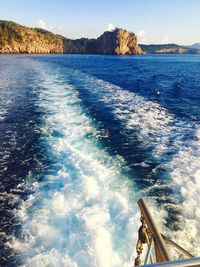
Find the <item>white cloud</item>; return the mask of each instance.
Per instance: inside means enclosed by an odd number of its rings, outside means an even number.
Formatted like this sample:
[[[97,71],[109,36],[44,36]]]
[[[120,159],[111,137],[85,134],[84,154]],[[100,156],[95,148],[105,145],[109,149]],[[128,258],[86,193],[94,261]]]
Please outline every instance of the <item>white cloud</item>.
[[[38,22],[37,27],[53,32],[57,34],[62,34],[62,28],[60,27],[56,27],[49,25],[47,25],[45,21],[42,19],[41,18]]]
[[[138,41],[138,42],[142,44],[146,44],[148,41],[148,37],[147,39],[146,32],[143,30],[139,30],[141,31],[138,31],[136,35],[137,35]]]
[[[44,20],[40,19],[38,23],[38,27],[43,29],[47,29],[47,26]]]
[[[110,31],[110,32],[114,30],[115,28],[114,24],[110,23],[107,25],[106,31]]]
[[[154,38],[149,38],[149,37],[146,32],[147,31],[141,30],[136,33],[138,40],[139,43],[142,44],[166,44],[170,42],[168,36],[166,35],[160,37]]]

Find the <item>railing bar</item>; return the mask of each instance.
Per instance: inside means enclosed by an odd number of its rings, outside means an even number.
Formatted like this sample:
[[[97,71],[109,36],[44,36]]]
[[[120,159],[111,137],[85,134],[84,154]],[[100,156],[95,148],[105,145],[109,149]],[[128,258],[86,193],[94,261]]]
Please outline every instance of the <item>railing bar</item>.
[[[183,253],[190,258],[194,258],[195,257],[183,248],[177,244],[173,241],[169,239],[169,238],[162,234],[161,234],[164,240],[168,242],[179,250]]]
[[[141,198],[138,202],[138,205],[144,218],[147,225],[154,239],[154,241],[158,247],[160,255],[163,258],[159,259],[160,262],[165,261],[169,261],[171,260],[170,257],[168,250],[162,237],[151,214],[146,205],[145,201],[142,199]]]
[[[153,264],[153,260],[152,255],[151,253],[150,258],[151,264]]]
[[[149,244],[147,253],[145,259],[144,264],[148,264],[150,256],[151,256],[151,252],[153,244],[153,239],[151,236],[150,244]]]

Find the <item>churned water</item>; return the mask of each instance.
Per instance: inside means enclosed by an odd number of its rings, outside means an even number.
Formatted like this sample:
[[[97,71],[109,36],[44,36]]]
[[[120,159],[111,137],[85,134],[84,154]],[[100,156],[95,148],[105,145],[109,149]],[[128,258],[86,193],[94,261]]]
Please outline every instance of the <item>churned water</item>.
[[[11,56],[1,55],[0,60],[0,88],[1,92],[0,113],[0,212],[1,216],[0,227],[0,266],[42,266],[105,267],[132,266],[134,262],[137,231],[140,224],[140,214],[136,203],[139,198],[145,198],[154,216],[163,232],[196,255],[200,255],[200,210],[199,206],[200,200],[200,57],[196,55],[178,55],[108,56],[85,55]]]

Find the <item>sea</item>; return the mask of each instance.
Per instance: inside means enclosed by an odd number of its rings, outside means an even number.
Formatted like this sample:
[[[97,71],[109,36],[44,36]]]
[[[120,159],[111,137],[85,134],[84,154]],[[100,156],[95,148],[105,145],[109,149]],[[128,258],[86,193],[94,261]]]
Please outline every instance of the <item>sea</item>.
[[[145,200],[156,222],[163,233],[196,256],[200,254],[200,55],[163,55],[126,56],[92,55],[0,55],[0,62],[0,266],[63,267],[133,267],[141,215],[137,202],[141,197]],[[177,259],[177,251],[171,250],[173,257]]]

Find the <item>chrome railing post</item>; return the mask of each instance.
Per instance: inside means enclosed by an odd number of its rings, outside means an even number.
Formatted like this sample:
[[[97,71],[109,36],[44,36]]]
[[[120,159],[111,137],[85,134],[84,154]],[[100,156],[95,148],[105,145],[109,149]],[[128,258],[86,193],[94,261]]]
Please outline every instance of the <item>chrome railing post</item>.
[[[146,205],[145,201],[142,199],[141,198],[138,202],[139,207],[150,232],[154,240],[155,246],[156,256],[157,262],[163,262],[172,260],[170,258],[170,256],[167,247],[159,230],[151,214]]]

